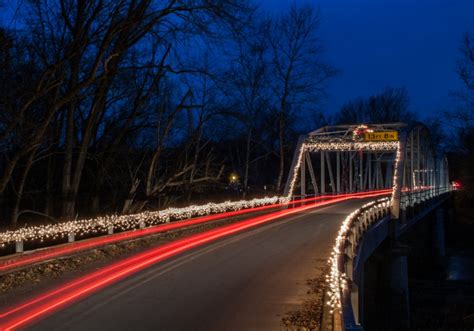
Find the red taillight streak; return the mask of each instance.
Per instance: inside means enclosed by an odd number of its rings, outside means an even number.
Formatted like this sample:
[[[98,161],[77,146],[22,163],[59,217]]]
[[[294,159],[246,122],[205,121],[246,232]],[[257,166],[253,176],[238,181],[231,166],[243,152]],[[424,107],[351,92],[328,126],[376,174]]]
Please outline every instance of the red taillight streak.
[[[120,263],[114,265],[107,269],[104,269],[98,272],[85,277],[73,282],[69,283],[62,287],[58,290],[51,292],[43,296],[38,297],[32,301],[8,311],[7,313],[0,314],[0,318],[2,318],[24,308],[40,301],[46,298],[59,293],[82,283],[86,281],[102,275],[115,269],[124,267],[126,265],[134,262],[140,259],[145,258],[149,255],[153,254],[155,252],[146,252],[132,258],[125,260]],[[324,202],[320,202],[319,204],[315,204],[310,206],[311,208],[323,205]],[[332,200],[326,201],[326,205],[329,202],[335,203],[334,202],[340,201],[340,199],[337,200]],[[198,221],[202,221],[203,217],[199,219],[193,220],[193,224]],[[167,248],[171,245],[179,245],[176,241],[175,243],[168,244]],[[178,225],[176,224],[168,224],[163,227],[171,226]],[[292,209],[295,211],[299,211],[302,209]],[[274,215],[273,213],[269,215]],[[189,221],[187,224],[189,225]]]
[[[69,283],[57,290],[51,292],[43,296],[41,296],[23,305],[17,307],[2,314],[0,314],[0,318],[5,317],[17,311],[54,295],[71,288],[84,282],[103,275],[116,269],[124,267],[131,263],[133,263],[144,258],[146,258],[155,253],[155,251],[146,251],[148,252],[141,253],[133,257],[120,262],[85,277],[81,278],[76,281]],[[162,249],[168,249],[172,248],[181,244],[179,241],[164,245],[159,247]],[[317,206],[321,206],[324,202],[319,203],[321,204],[314,204],[310,206],[305,206],[313,208]],[[289,210],[294,212],[302,210],[301,208]],[[324,203],[333,203],[337,201],[331,200]],[[272,216],[277,213],[275,213],[265,216]],[[233,225],[237,226],[243,222]]]
[[[357,197],[366,194],[374,194],[391,192],[391,190],[381,190],[377,191],[335,195],[328,195],[309,198],[297,200],[285,203],[275,204],[240,210],[205,216],[189,220],[155,226],[149,228],[137,230],[116,234],[102,238],[98,238],[90,239],[85,242],[68,243],[66,247],[52,248],[47,249],[54,251],[44,252],[40,251],[33,256],[20,257],[12,262],[8,261],[4,265],[0,265],[0,272],[4,272],[12,269],[57,257],[63,256],[77,252],[121,241],[137,238],[144,236],[191,226],[207,222],[264,210],[288,205],[314,201],[331,198],[336,199],[348,197]]]
[[[52,302],[48,304],[43,304],[40,309],[31,313],[25,318],[21,319],[12,325],[8,326],[5,330],[10,330],[27,322],[43,314],[84,295],[107,285],[124,277],[140,270],[150,265],[160,261],[168,257],[171,257],[184,251],[225,236],[269,221],[275,218],[271,217],[267,217],[263,220],[235,229],[230,229],[227,231],[221,231],[225,229],[220,229],[219,233],[204,238],[199,240],[195,238],[188,243],[184,242],[180,242],[181,246],[167,252],[162,252],[164,247],[154,252],[159,254],[143,261],[137,264],[131,266],[126,269],[122,269],[118,272],[112,274],[106,278],[97,280],[95,283],[81,287],[74,292],[70,294],[63,296],[58,300],[52,300]],[[293,211],[285,214],[291,214]]]
[[[55,248],[53,246],[54,252],[40,253],[33,257],[24,258],[24,259],[0,266],[0,272],[15,268],[24,265],[55,257],[72,253],[83,250],[88,249],[107,244],[157,233],[168,231],[198,224],[214,220],[236,216],[252,212],[260,211],[280,206],[280,204],[274,204],[272,205],[264,206],[241,210],[206,216],[184,221],[173,223],[159,225],[144,229],[137,230],[116,234],[103,238],[96,238],[90,239],[85,242],[80,242],[69,244],[71,246]]]
[[[213,218],[218,215],[213,215],[210,217],[204,217],[190,221],[186,221],[186,225],[190,225],[195,224],[202,222],[207,221],[211,218]],[[363,193],[357,193],[355,194],[346,194],[338,196],[336,200],[329,200],[329,202],[334,202],[341,201],[340,198],[357,197]],[[169,230],[171,228],[180,227],[181,224],[169,224],[160,226],[160,230],[163,231]],[[90,279],[92,277],[86,277],[78,282],[74,282],[62,288],[64,290],[77,285],[82,282]],[[326,198],[332,196],[321,196],[323,197],[312,198],[296,201],[299,203],[313,200],[318,199]],[[123,267],[124,264],[134,262],[134,260],[127,260],[122,263],[116,265],[116,268]],[[108,269],[93,275],[97,276],[101,275],[107,271],[111,271]],[[383,191],[376,191],[370,194],[374,196],[373,194],[383,194]],[[257,207],[254,209],[267,209],[269,206],[265,206],[263,207]],[[153,232],[149,230],[154,230],[153,233],[158,229],[144,229],[148,232]],[[34,303],[42,299],[41,297],[30,303],[30,304]],[[311,205],[311,207],[322,206],[322,201],[319,205]],[[141,256],[139,257],[135,257],[134,259],[142,258],[146,256]],[[0,318],[6,316],[5,314],[0,314]],[[54,292],[47,295],[50,296],[58,292]],[[226,216],[235,212],[228,212]],[[13,311],[9,311],[8,314],[15,312]],[[243,211],[237,211],[234,213],[239,213]],[[145,253],[145,255],[152,254],[150,253]],[[17,310],[22,307],[17,307],[16,311]],[[270,207],[274,207],[275,205],[270,206]],[[141,231],[140,234],[144,234]]]
[[[185,238],[172,243],[161,246],[114,264],[99,271],[60,287],[48,293],[16,307],[0,315],[1,318],[21,311],[34,304],[45,300],[52,296],[66,292],[59,296],[47,301],[38,307],[28,310],[13,320],[4,325],[4,329],[8,330],[24,324],[39,316],[52,311],[84,295],[116,281],[123,277],[134,273],[152,264],[190,249],[223,237],[276,219],[281,217],[316,207],[332,204],[342,201],[351,199],[353,196],[348,196],[321,202],[288,210],[280,211],[267,215],[256,217],[251,219],[212,230]],[[387,193],[383,192],[354,196],[357,198],[373,197],[386,194]],[[88,281],[92,281],[81,286],[78,286]],[[114,271],[119,268],[120,270]]]

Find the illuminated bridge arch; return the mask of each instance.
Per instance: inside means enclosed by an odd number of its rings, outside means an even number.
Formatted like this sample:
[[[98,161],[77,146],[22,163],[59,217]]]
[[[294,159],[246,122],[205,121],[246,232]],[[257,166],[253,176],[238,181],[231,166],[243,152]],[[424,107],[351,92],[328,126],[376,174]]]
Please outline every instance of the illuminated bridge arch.
[[[375,190],[392,189],[392,218],[399,218],[400,208],[404,210],[437,194],[439,190],[447,189],[449,185],[447,161],[445,157],[437,157],[428,128],[420,123],[409,125],[402,123],[389,123],[385,124],[325,126],[299,138],[284,193],[289,198],[304,197],[313,195],[349,193]]]

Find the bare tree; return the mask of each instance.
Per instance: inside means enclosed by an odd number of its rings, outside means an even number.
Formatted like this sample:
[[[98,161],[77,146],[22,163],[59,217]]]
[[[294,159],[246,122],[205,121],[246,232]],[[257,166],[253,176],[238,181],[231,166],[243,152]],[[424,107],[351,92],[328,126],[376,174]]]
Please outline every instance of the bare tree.
[[[60,77],[51,87],[58,95],[39,130],[29,149],[25,149],[25,153],[38,144],[55,113],[64,109],[67,113],[66,120],[65,158],[62,185],[64,200],[62,215],[66,217],[72,216],[75,209],[75,202],[90,146],[100,127],[106,111],[107,101],[116,76],[123,70],[130,50],[134,47],[139,47],[142,40],[150,34],[158,40],[164,40],[177,29],[183,29],[184,24],[194,23],[199,29],[217,18],[234,23],[239,10],[244,10],[245,6],[237,1],[230,0],[222,2],[196,1],[177,1],[158,2],[150,0],[132,1],[67,1],[53,2],[45,0],[30,3],[34,12],[31,21],[39,40],[54,40],[53,45],[39,44],[37,53],[45,60],[51,57],[58,60]],[[4,187],[15,166],[13,162],[0,187]],[[82,121],[82,126],[78,128],[78,118]],[[25,154],[19,154],[15,160],[20,158]]]
[[[279,192],[282,183],[285,166],[286,135],[290,120],[297,112],[317,104],[324,93],[325,82],[336,73],[332,67],[324,63],[321,57],[323,50],[322,46],[316,35],[317,30],[320,24],[320,12],[310,5],[297,6],[294,2],[286,14],[282,16],[273,23],[269,38],[273,54],[273,68],[275,75],[273,89],[277,104],[277,115],[280,165],[276,188]]]
[[[318,21],[317,13],[293,6],[290,13],[271,23],[260,23],[252,14],[254,10],[250,0],[185,0],[181,1],[131,0],[26,0],[19,3],[22,30],[0,30],[0,174],[1,216],[11,217],[13,224],[25,213],[50,218],[71,217],[78,213],[134,212],[175,202],[180,203],[224,186],[223,171],[239,154],[245,189],[262,178],[255,175],[258,168],[272,168],[265,172],[267,183],[273,178],[275,156],[280,159],[280,183],[293,124],[297,114],[315,106],[323,94],[324,82],[333,72],[320,61],[321,48],[314,34]],[[215,49],[218,44],[230,45],[230,38],[233,44],[231,53]]]
[[[243,196],[245,199],[249,182],[249,174],[252,161],[261,157],[261,155],[256,155],[252,156],[252,151],[257,147],[261,147],[261,142],[258,136],[261,136],[262,122],[269,107],[269,97],[270,93],[268,80],[269,76],[269,68],[270,62],[268,48],[269,44],[267,38],[268,34],[269,22],[263,21],[248,27],[244,35],[236,35],[234,40],[236,53],[231,55],[231,65],[224,75],[225,79],[224,89],[230,103],[229,110],[225,113],[237,119],[244,126],[245,144],[244,159],[243,164]]]

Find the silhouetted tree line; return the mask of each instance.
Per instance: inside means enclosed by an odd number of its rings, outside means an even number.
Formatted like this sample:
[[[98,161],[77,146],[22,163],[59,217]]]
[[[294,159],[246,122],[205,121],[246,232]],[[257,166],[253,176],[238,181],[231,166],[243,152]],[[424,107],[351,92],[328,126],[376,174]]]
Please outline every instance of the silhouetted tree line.
[[[320,112],[320,102],[325,96],[327,80],[336,75],[336,70],[321,59],[323,48],[318,38],[319,11],[309,5],[293,5],[282,15],[273,17],[263,12],[250,0],[168,0],[27,0],[20,2],[13,19],[17,24],[0,24],[0,219],[3,225],[48,218],[55,219],[114,212],[130,213],[173,205],[281,192],[298,134],[329,122],[344,123],[412,121],[415,117],[409,110],[408,92],[403,88],[387,88],[378,94],[346,103],[335,117]],[[466,37],[463,53],[466,60],[459,64],[459,72],[472,94],[472,38]],[[237,180],[229,178],[235,172]]]
[[[3,23],[0,32],[0,215],[3,224],[32,220],[34,215],[55,219],[110,212],[128,213],[213,197],[224,199],[229,173],[236,172],[239,177],[239,196],[266,190],[280,191],[290,156],[299,115],[314,108],[324,94],[325,83],[336,71],[320,59],[322,48],[316,37],[320,14],[313,7],[292,5],[284,15],[271,17],[257,8],[253,2],[244,0],[168,0],[27,0],[20,2],[12,20],[17,24]]]

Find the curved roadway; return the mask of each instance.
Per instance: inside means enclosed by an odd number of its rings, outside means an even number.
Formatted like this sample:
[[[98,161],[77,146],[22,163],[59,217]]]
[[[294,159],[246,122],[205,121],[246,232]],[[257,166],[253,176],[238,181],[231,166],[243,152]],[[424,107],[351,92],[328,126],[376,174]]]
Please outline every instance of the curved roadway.
[[[157,264],[77,302],[30,326],[33,330],[275,330],[282,329],[281,318],[286,312],[297,309],[306,298],[306,280],[318,275],[318,268],[327,263],[337,232],[346,215],[371,199],[360,199],[347,201],[293,215],[221,240],[187,252],[169,260]]]

